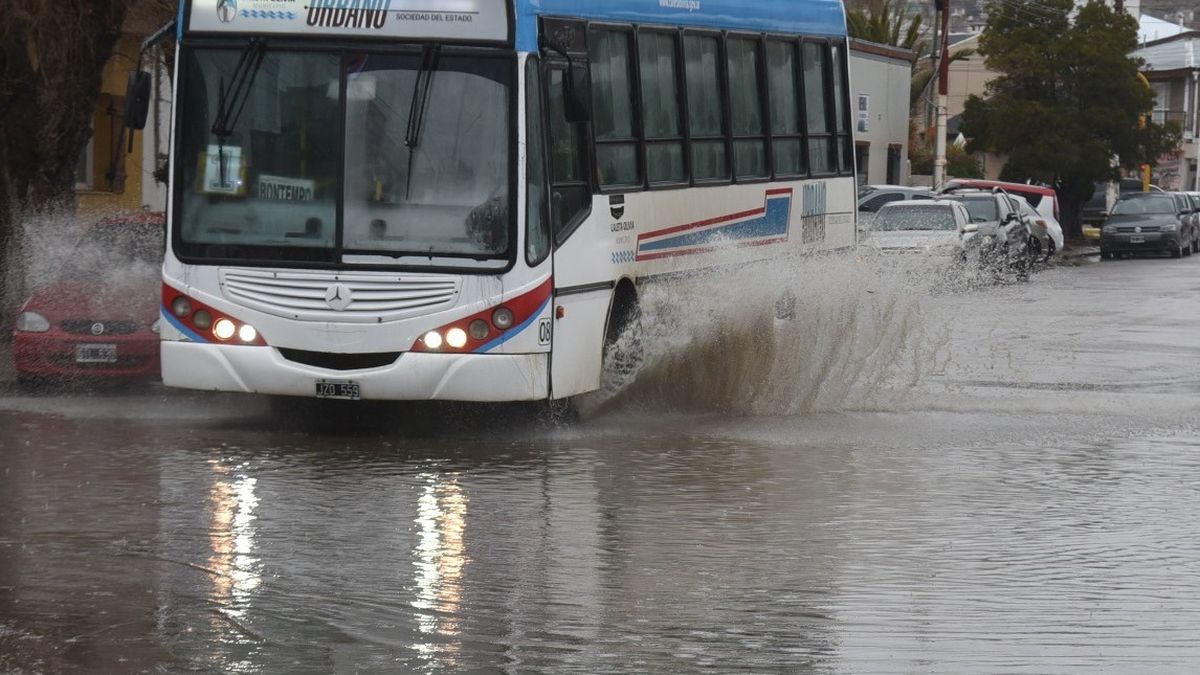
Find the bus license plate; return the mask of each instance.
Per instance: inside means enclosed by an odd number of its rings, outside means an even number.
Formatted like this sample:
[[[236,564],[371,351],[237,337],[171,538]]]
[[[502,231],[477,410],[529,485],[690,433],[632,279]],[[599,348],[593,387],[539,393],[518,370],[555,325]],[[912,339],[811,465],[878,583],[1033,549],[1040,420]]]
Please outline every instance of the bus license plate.
[[[77,344],[75,354],[75,361],[78,363],[92,363],[111,364],[117,362],[117,346],[114,344]]]
[[[361,399],[360,387],[359,383],[348,380],[317,380],[315,383],[315,396],[318,398],[356,400]]]

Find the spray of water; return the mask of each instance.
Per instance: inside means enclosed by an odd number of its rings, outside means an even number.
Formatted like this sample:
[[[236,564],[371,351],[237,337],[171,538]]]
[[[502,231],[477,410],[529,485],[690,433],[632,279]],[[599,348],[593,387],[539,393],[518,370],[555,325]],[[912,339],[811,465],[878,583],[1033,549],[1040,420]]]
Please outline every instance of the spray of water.
[[[916,255],[910,260],[883,260],[861,252],[775,261],[725,270],[718,273],[646,285],[641,293],[642,319],[620,338],[623,348],[639,347],[643,356],[640,367],[579,406],[585,415],[626,407],[647,407],[760,416],[888,407],[918,384],[927,372],[938,369],[950,332],[929,319],[923,303],[945,282],[946,263]]]

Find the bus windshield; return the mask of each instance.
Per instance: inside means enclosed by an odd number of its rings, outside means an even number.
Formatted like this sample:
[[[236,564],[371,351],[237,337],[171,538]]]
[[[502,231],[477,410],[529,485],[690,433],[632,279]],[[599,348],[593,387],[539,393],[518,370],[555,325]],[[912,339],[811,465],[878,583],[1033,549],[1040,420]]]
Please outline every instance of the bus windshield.
[[[397,264],[425,266],[507,258],[510,241],[511,137],[509,99],[514,68],[511,58],[456,54],[434,47],[418,53],[383,54],[253,50],[253,43],[246,49],[193,49],[186,52],[177,167],[181,192],[174,220],[179,251],[197,258]]]

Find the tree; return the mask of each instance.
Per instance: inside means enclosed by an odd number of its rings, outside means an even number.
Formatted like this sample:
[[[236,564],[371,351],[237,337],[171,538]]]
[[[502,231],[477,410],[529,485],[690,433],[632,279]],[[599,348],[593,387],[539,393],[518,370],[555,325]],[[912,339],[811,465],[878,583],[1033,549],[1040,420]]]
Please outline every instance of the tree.
[[[1111,160],[1118,157],[1120,167],[1129,170],[1153,161],[1179,143],[1179,129],[1175,124],[1160,125],[1145,121],[1155,98],[1139,77],[1139,62],[1128,55],[1136,48],[1137,21],[1094,0],[1081,9],[1073,25],[1068,16],[1073,7],[1073,0],[998,0],[988,4],[988,22],[979,43],[987,68],[998,74],[987,86],[987,99],[973,96],[966,101],[961,130],[969,140],[968,151],[985,150],[1010,156],[1003,177],[1052,184],[1058,193],[1064,229],[1069,235],[1080,236],[1080,209],[1093,193],[1093,182],[1116,178],[1119,172]]]
[[[921,32],[923,18],[919,13],[908,17],[903,11],[894,9],[890,0],[862,0],[847,9],[847,27],[850,37],[881,44],[896,46],[914,51],[914,59],[924,48]]]
[[[102,81],[102,70],[112,53],[124,22],[131,11],[145,13],[148,19],[162,23],[174,16],[174,3],[169,0],[57,0],[52,1],[0,0],[0,105],[0,262],[0,335],[7,335],[15,304],[24,295],[21,224],[31,219],[74,216],[74,177],[78,159],[90,136],[90,123]]]

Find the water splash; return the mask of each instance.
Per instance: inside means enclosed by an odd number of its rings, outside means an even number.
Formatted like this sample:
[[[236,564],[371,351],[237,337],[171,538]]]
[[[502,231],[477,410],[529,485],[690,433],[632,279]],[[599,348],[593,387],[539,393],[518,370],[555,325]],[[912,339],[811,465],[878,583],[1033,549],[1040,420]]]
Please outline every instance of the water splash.
[[[882,260],[869,253],[857,252],[778,261],[724,271],[714,275],[646,285],[641,292],[642,320],[622,337],[623,346],[639,344],[644,355],[640,368],[615,386],[580,403],[581,411],[587,416],[616,407],[644,406],[762,416],[888,407],[941,365],[950,331],[930,320],[923,303],[945,282],[945,263],[922,256],[901,260]]]

